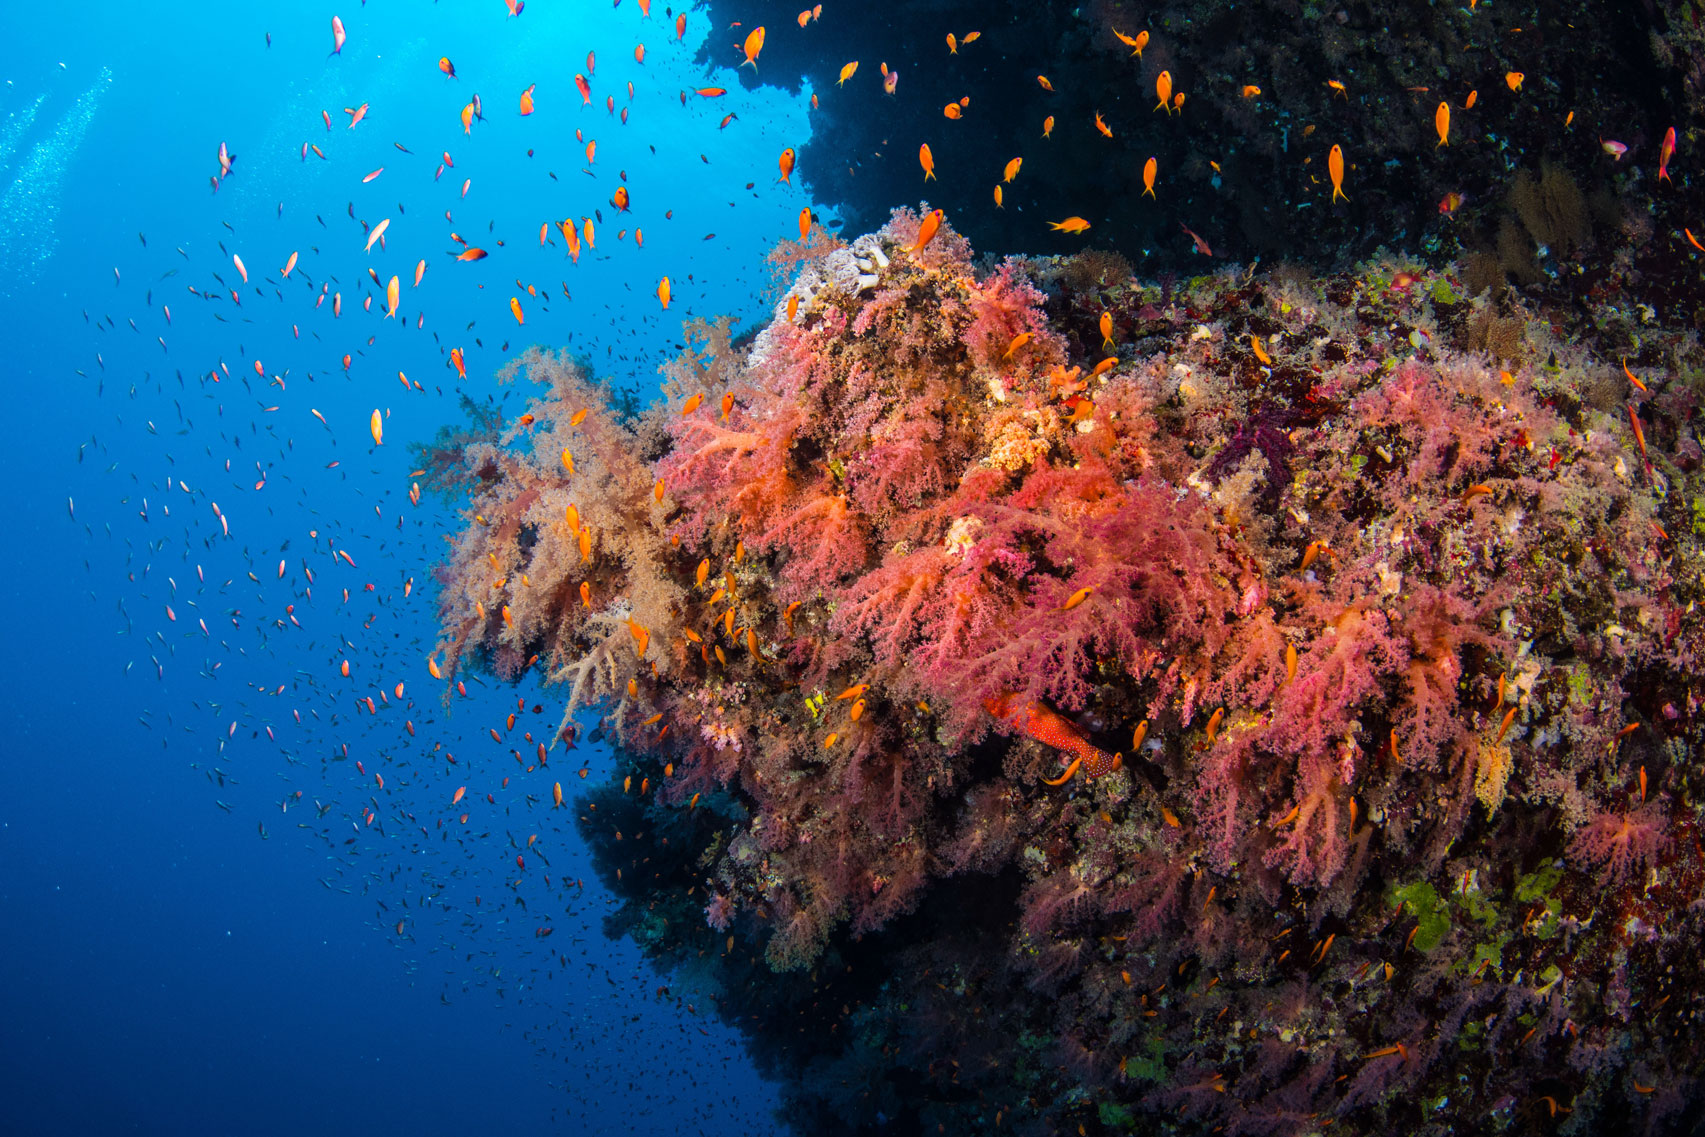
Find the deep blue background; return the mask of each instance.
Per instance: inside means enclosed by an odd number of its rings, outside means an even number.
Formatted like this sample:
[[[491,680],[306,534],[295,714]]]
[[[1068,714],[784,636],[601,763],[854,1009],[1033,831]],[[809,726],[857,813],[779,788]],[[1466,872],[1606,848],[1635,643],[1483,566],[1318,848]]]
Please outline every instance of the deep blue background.
[[[497,0],[451,5],[340,4],[7,6],[0,14],[0,131],[45,94],[4,171],[0,237],[9,444],[0,450],[7,500],[0,584],[11,636],[0,670],[0,1128],[7,1133],[484,1133],[568,1124],[589,1131],[770,1132],[774,1093],[753,1075],[732,1033],[653,994],[662,980],[598,928],[605,905],[566,817],[536,804],[573,766],[527,776],[485,732],[515,706],[515,692],[477,686],[447,714],[422,662],[435,636],[430,569],[457,517],[431,503],[407,504],[408,443],[456,417],[447,347],[468,350],[467,392],[485,398],[496,366],[527,343],[574,344],[613,376],[653,390],[683,313],[762,315],[763,252],[794,226],[803,198],[774,182],[776,154],[806,140],[804,99],[765,103],[725,70],[704,76],[688,60],[707,33],[732,64],[739,35],[693,20],[682,44],[660,2],[645,22],[636,4],[532,2],[517,20]],[[538,224],[603,209],[597,248],[569,265],[560,244],[539,248]],[[367,265],[404,280],[398,321],[362,311]],[[553,296],[517,328],[506,309],[518,278]],[[527,687],[527,728],[554,725],[561,696]],[[251,276],[240,306],[193,296],[238,284],[229,252],[242,254]],[[356,701],[400,682],[413,705],[368,716]],[[392,218],[386,249],[365,254],[358,219]],[[451,260],[450,229],[494,253],[477,266]],[[477,89],[488,120],[463,138],[456,111]],[[571,81],[595,48],[594,106],[584,109]],[[81,139],[52,140],[86,95],[94,106]],[[530,834],[551,863],[516,873],[512,858]],[[220,140],[239,155],[234,176],[210,191]],[[634,214],[618,222],[608,199],[626,169]],[[374,406],[389,409],[384,447],[373,449],[365,425]],[[335,277],[344,315],[313,306],[320,282]],[[463,783],[474,818],[460,828],[448,798]],[[350,29],[344,53],[328,59],[334,11]],[[653,290],[667,272],[677,300],[660,314]],[[536,81],[537,114],[516,115],[519,91]],[[677,93],[709,82],[731,89],[717,101]],[[606,93],[633,109],[625,128],[603,109]],[[576,127],[600,141],[589,178]],[[614,236],[625,223],[646,228],[643,250]],[[459,754],[456,768],[428,756],[434,741]],[[291,249],[302,254],[291,281],[277,275]],[[372,104],[353,132],[342,107]],[[455,59],[458,81],[437,72],[439,54]],[[420,290],[408,285],[420,257],[430,265]],[[303,628],[277,627],[292,603]],[[433,182],[440,150],[457,163]],[[333,560],[329,537],[360,566]],[[399,370],[427,388],[405,393]]]

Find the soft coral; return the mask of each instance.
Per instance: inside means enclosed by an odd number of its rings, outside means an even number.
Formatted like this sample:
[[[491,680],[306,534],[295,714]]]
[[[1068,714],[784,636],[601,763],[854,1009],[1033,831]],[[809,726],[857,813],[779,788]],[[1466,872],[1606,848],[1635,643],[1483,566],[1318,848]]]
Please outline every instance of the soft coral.
[[[1568,848],[1568,855],[1583,866],[1602,870],[1606,882],[1613,885],[1620,883],[1631,871],[1649,867],[1669,843],[1666,818],[1653,802],[1631,812],[1603,812],[1575,833]]]

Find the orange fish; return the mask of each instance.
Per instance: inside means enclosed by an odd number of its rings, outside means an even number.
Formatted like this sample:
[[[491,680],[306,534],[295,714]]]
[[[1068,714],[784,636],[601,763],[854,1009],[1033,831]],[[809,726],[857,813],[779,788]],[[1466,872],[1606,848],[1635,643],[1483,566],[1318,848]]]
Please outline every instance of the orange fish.
[[[1625,356],[1622,361],[1622,365],[1626,375],[1632,384],[1643,393],[1648,392],[1647,386],[1633,374],[1627,365]]]
[[[757,26],[746,38],[743,45],[744,61],[741,66],[749,64],[753,66],[755,73],[757,69],[757,60],[765,41],[765,30],[764,26]]]
[[[619,211],[624,212],[629,211],[630,197],[626,186],[618,186],[611,200],[612,206]]]
[[[1075,234],[1084,232],[1091,227],[1089,221],[1077,216],[1072,216],[1058,223],[1048,223],[1051,230]]]
[[[1473,109],[1477,101],[1477,90],[1471,90],[1465,101],[1465,109]]]
[[[782,174],[777,180],[791,184],[790,177],[795,165],[795,150],[790,147],[783,150],[777,163]]]
[[[1146,47],[1150,37],[1148,30],[1141,31],[1135,36],[1129,36],[1113,28],[1113,34],[1123,43],[1133,49],[1133,57],[1141,58],[1143,51]]]
[[[510,309],[518,324],[524,324],[524,317],[522,307],[517,297],[512,297],[510,303]]]
[[[1447,102],[1441,101],[1435,114],[1435,126],[1439,139],[1437,147],[1447,146],[1450,122],[1450,109]]]
[[[471,134],[471,126],[474,116],[474,109],[472,103],[465,105],[460,114],[461,121],[464,128],[464,134]]]
[[[1015,157],[1006,164],[1004,171],[1003,181],[1007,183],[1011,183],[1020,171],[1023,161],[1022,157]]]
[[[1172,95],[1172,79],[1169,71],[1161,71],[1156,79],[1155,88],[1159,100],[1154,110],[1168,110],[1168,105]]]
[[[1328,167],[1333,187],[1333,196],[1331,200],[1335,203],[1340,198],[1348,201],[1347,195],[1343,193],[1341,187],[1344,171],[1344,160],[1341,148],[1338,144],[1334,144],[1329,152]]]
[[[1156,197],[1153,191],[1157,172],[1157,159],[1152,156],[1144,164],[1143,173],[1144,193],[1152,198]]]
[[[664,276],[659,283],[657,290],[657,295],[664,310],[668,309],[671,297],[671,283],[669,277]]]
[[[380,410],[376,408],[372,412],[370,418],[370,432],[376,446],[383,444],[383,418]]]
[[[705,87],[701,88],[696,88],[694,92],[703,97],[720,97],[726,93],[726,89],[721,87]]]
[[[1038,75],[1037,80],[1040,86],[1046,91],[1051,93],[1054,89],[1048,77],[1044,75]]]
[[[591,99],[591,94],[589,81],[585,75],[577,73],[574,78],[575,83],[577,88],[583,97],[583,106],[590,105]]]
[[[1510,91],[1515,92],[1520,91],[1525,77],[1524,73],[1514,71],[1510,71],[1505,75],[1506,83]]]
[[[801,242],[805,242],[811,230],[812,224],[812,214],[809,206],[801,209],[799,217],[799,229]]]
[[[686,26],[687,19],[685,11],[677,15],[676,22],[677,40],[683,39]]]
[[[643,64],[646,52],[644,43],[639,43],[635,45],[634,54],[634,59],[637,64]]]
[[[467,262],[482,260],[488,255],[485,250],[473,247],[469,247],[459,254],[456,259],[460,261]]]
[[[1094,116],[1094,123],[1097,131],[1107,138],[1111,139],[1114,135],[1097,110]]]
[[[943,110],[944,116],[952,120],[959,120],[962,116],[962,112],[961,105],[957,102],[951,102],[946,104]]]
[[[1112,347],[1112,334],[1114,327],[1112,316],[1110,312],[1104,311],[1099,319],[1099,329],[1103,337],[1103,347]]]
[[[841,86],[856,73],[859,63],[855,60],[844,65],[840,71],[837,86]]]
[[[386,289],[387,309],[386,318],[393,318],[396,313],[400,299],[400,281],[397,275],[393,275],[387,284]]]
[[[1120,768],[1120,756],[1107,754],[1092,745],[1073,723],[1039,702],[1020,706],[1016,695],[1008,693],[985,700],[985,709],[993,716],[1028,737],[1072,755],[1073,759],[1065,777],[1055,784],[1061,784],[1081,768],[1086,778],[1098,777]]]
[[[451,78],[456,78],[456,74],[454,66],[451,60],[447,56],[439,58],[438,65],[439,69],[446,75]]]
[[[465,380],[466,376],[464,353],[461,348],[457,347],[451,349],[449,357],[452,364],[458,373],[458,377]]]
[[[1260,96],[1262,92],[1260,87],[1253,85],[1246,85],[1241,90],[1241,96],[1246,99],[1255,98]]]
[[[332,20],[332,26],[334,38],[334,48],[330,54],[334,55],[339,54],[346,41],[346,33],[344,25],[340,17],[333,15]]]
[[[919,157],[920,164],[924,172],[926,181],[935,178],[933,156],[929,146],[926,142],[920,146]]]
[[[1661,180],[1671,180],[1667,169],[1669,161],[1676,151],[1676,131],[1672,125],[1667,131],[1660,145],[1660,159],[1657,177]]]
[[[1054,116],[1050,115],[1045,118],[1043,125],[1043,138],[1049,138],[1055,122]]]
[[[944,217],[944,211],[938,208],[925,215],[920,224],[917,237],[914,244],[907,250],[914,253],[920,250],[930,242],[936,234]]]
[[[1003,190],[1001,185],[997,184],[993,190],[993,198],[997,208],[1004,208],[1003,201]]]
[[[531,115],[534,110],[533,92],[537,84],[533,84],[524,90],[520,97],[519,104],[519,113],[523,116]]]

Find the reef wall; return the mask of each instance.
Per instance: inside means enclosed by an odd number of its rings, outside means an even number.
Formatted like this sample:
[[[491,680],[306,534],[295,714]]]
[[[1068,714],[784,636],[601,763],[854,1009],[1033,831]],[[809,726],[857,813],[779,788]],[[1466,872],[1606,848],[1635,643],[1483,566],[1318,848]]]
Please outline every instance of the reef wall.
[[[443,674],[472,666],[512,681],[537,668],[617,743],[620,769],[575,804],[626,906],[611,925],[704,984],[789,1088],[789,1120],[803,1130],[1126,1132],[1153,1113],[1178,1133],[1406,1132],[1674,1130],[1705,1107],[1701,1084],[1700,660],[1699,347],[1686,330],[1645,332],[1643,379],[1504,288],[1502,269],[1436,271],[1383,258],[1326,278],[1239,268],[1145,285],[1115,253],[979,262],[950,224],[901,209],[883,230],[845,244],[821,231],[777,254],[799,269],[768,325],[737,342],[728,323],[695,322],[658,407],[616,406],[574,360],[533,350],[510,369],[544,389],[519,421],[486,418],[422,455],[431,479],[472,500],[441,580]]]

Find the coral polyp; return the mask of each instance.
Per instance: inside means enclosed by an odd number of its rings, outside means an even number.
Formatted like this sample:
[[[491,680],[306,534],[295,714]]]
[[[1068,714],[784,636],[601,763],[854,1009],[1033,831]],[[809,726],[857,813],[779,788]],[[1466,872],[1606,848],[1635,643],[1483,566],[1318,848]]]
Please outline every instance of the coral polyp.
[[[1692,402],[1682,386],[1589,399],[1607,364],[1533,320],[1499,357],[1461,347],[1496,310],[1440,271],[1377,264],[1314,283],[1232,270],[1160,288],[1049,258],[979,264],[949,224],[913,252],[920,215],[900,210],[881,232],[809,252],[769,323],[737,346],[729,324],[694,323],[658,406],[622,414],[569,359],[529,352],[517,370],[545,386],[525,421],[459,442],[422,464],[472,492],[468,521],[442,577],[443,659],[516,677],[532,666],[600,715],[622,767],[580,814],[630,907],[623,921],[662,962],[718,959],[723,1014],[787,1033],[792,1117],[844,1132],[902,1116],[951,1126],[1122,1133],[1152,1111],[1178,1132],[1471,1131],[1571,1118],[1571,1125],[1664,1124],[1701,1104],[1697,762],[1700,562],[1691,473],[1670,457]]]

